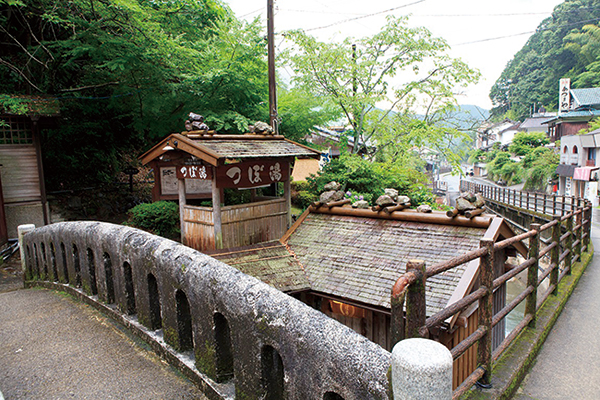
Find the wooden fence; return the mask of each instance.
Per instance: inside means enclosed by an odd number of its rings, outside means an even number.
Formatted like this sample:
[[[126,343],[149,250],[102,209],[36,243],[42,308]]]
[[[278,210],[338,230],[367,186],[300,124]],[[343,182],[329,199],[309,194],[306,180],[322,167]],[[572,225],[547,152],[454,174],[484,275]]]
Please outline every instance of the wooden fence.
[[[551,212],[550,221],[544,225],[533,223],[527,232],[495,243],[492,238],[483,237],[479,248],[450,260],[427,267],[423,262],[409,262],[405,273],[398,280],[392,290],[392,342],[395,343],[407,337],[428,337],[430,328],[437,326],[477,302],[479,310],[478,329],[450,350],[455,361],[474,345],[479,356],[476,368],[454,391],[452,399],[457,399],[477,382],[484,387],[490,384],[491,366],[526,327],[535,327],[537,312],[549,296],[557,294],[557,286],[564,276],[570,274],[572,264],[580,259],[584,248],[588,250],[590,239],[592,208],[588,201],[568,197],[527,194],[510,189],[476,185],[467,188],[481,193],[486,197],[497,201],[501,198],[514,205],[521,204],[532,207],[534,212]],[[426,308],[425,293],[427,279],[475,259],[480,259],[480,286],[469,295],[426,319]],[[494,279],[493,270],[495,253],[521,241],[528,249],[528,258],[519,265],[513,266],[502,275]],[[515,299],[493,315],[493,291],[527,269],[527,286]],[[494,351],[492,345],[492,329],[524,300],[526,305],[523,319]],[[539,262],[542,257],[549,257],[550,265],[539,274]],[[551,231],[551,240],[544,244],[540,239],[540,234],[547,231]],[[549,279],[547,291],[538,295],[539,285]],[[404,303],[406,303],[406,311],[404,319]]]

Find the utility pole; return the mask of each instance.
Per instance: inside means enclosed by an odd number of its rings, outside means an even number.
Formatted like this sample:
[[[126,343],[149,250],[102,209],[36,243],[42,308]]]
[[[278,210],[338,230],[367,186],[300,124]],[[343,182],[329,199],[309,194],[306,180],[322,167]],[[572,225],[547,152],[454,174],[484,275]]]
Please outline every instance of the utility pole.
[[[269,102],[270,124],[272,127],[275,135],[279,135],[278,122],[277,101],[276,86],[275,63],[274,31],[274,14],[273,10],[274,0],[268,0],[267,22],[268,54],[268,67],[269,89]]]

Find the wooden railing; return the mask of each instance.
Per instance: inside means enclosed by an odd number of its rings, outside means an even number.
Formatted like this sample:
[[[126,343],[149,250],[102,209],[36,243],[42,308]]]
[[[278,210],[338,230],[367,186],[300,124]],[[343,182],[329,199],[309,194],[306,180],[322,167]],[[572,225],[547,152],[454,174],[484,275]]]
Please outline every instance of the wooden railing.
[[[503,203],[536,212],[552,216],[559,214],[562,216],[584,205],[585,199],[569,196],[532,192],[524,192],[509,188],[479,184],[469,181],[461,181],[461,191],[470,191],[474,193],[480,193],[487,199]]]
[[[477,345],[477,368],[454,390],[453,399],[457,399],[477,382],[483,386],[489,385],[492,365],[526,327],[535,327],[537,312],[549,296],[556,295],[559,282],[571,272],[573,263],[581,259],[582,252],[589,249],[592,212],[591,204],[584,200],[561,196],[530,195],[509,189],[478,186],[469,189],[482,192],[484,196],[496,199],[501,197],[509,202],[532,206],[538,214],[541,210],[552,211],[554,215],[548,216],[551,221],[543,225],[533,223],[528,232],[494,243],[492,238],[483,238],[480,242],[480,248],[449,260],[427,267],[424,262],[412,260],[408,263],[406,273],[399,278],[392,290],[392,338],[393,344],[407,337],[429,337],[429,330],[477,303],[479,310],[479,321],[477,329],[469,336],[450,349],[455,361],[472,346]],[[426,319],[425,289],[429,278],[479,258],[480,286],[462,299]],[[524,262],[511,268],[501,276],[494,277],[494,261],[496,253],[519,242],[528,247],[528,255]],[[527,269],[527,284],[525,289],[499,311],[493,314],[493,294],[496,289]],[[492,329],[524,300],[526,305],[523,319],[496,349],[492,350]],[[551,264],[538,275],[539,260],[548,256]],[[551,240],[545,245],[539,238],[544,231],[551,231]],[[548,282],[548,289],[538,297],[541,283]]]

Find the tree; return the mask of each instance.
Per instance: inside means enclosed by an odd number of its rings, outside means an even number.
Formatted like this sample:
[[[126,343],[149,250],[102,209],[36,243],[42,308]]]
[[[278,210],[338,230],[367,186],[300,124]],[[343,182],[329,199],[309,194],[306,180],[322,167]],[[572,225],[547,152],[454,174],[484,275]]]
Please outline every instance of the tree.
[[[260,104],[267,98],[266,45],[258,23],[248,24],[237,21],[229,9],[217,0],[0,0],[0,93],[49,95],[61,101],[61,128],[44,133],[43,142],[48,185],[51,189],[61,185],[73,186],[110,181],[119,170],[123,153],[139,153],[158,138],[174,131],[181,131],[187,114],[191,111],[203,114],[209,126],[223,133],[237,133],[245,131],[248,123],[265,118],[268,110]],[[79,170],[78,179],[73,179],[72,170]]]
[[[440,138],[457,133],[448,127],[434,129],[441,116],[453,109],[456,105],[454,93],[459,88],[477,81],[479,74],[464,63],[447,55],[448,45],[443,39],[436,38],[425,28],[408,28],[406,17],[389,17],[386,25],[374,36],[357,39],[348,38],[340,43],[322,43],[301,31],[288,32],[285,37],[293,43],[283,59],[292,66],[295,73],[294,83],[306,91],[321,98],[327,98],[338,107],[351,126],[355,153],[375,148],[379,152],[385,152],[386,147],[391,146],[408,135],[402,125],[408,120],[419,119],[422,123],[420,133],[431,143],[441,143]],[[411,146],[402,146],[391,149],[388,154],[398,153]],[[403,82],[397,84],[391,83],[394,78]]]
[[[583,32],[578,31],[591,22],[597,22],[600,18],[600,0],[567,0],[555,7],[552,16],[543,20],[534,33],[508,64],[490,91],[490,98],[493,104],[492,115],[494,120],[500,120],[505,117],[520,120],[530,115],[532,109],[544,105],[548,110],[556,109],[558,102],[558,83],[561,78],[572,78],[573,87],[590,87],[600,82],[596,77],[600,69],[600,65],[595,65],[591,59],[585,59],[598,45],[596,32],[592,29],[586,28]],[[592,73],[586,75],[586,71]]]

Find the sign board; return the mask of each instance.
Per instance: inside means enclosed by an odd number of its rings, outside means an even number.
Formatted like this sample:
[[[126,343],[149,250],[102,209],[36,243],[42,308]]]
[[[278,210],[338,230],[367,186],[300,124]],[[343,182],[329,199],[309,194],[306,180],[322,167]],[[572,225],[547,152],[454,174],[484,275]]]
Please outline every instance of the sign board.
[[[177,179],[186,179],[212,180],[212,168],[208,168],[204,165],[184,165],[176,167],[176,173]]]
[[[567,196],[571,196],[572,194],[572,178],[570,177],[566,177],[565,186],[565,193],[563,193]]]
[[[285,181],[289,179],[289,163],[286,161],[251,161],[225,165],[217,168],[217,187],[222,188],[254,188],[269,185],[273,183]]]
[[[178,181],[176,169],[181,167],[171,166],[166,167],[161,167],[160,170],[161,195],[178,195]],[[210,179],[206,180],[200,179],[185,179],[186,194],[212,194],[212,183]]]
[[[566,78],[560,79],[559,88],[559,114],[569,111],[571,98],[570,93],[570,79]]]

